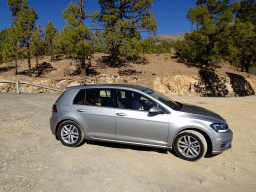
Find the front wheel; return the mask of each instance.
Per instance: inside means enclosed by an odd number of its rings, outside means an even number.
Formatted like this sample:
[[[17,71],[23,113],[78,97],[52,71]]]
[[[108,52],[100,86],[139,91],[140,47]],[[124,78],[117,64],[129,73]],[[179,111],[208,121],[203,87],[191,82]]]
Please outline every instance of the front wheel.
[[[195,161],[199,159],[205,155],[207,150],[207,143],[203,135],[197,131],[187,130],[180,133],[175,137],[173,145],[175,151],[178,156],[183,159],[190,161]]]
[[[59,138],[63,145],[71,147],[75,147],[77,146],[83,141],[84,137],[82,130],[78,124],[72,121],[66,121],[60,124],[58,131],[58,138]]]

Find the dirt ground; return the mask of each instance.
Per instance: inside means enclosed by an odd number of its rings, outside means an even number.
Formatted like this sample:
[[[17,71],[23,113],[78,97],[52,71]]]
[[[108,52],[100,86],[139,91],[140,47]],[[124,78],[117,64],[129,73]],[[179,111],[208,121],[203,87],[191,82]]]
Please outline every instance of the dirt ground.
[[[0,191],[34,191],[70,191],[74,192],[89,191],[186,191],[256,191],[256,131],[255,127],[256,121],[256,96],[225,98],[203,97],[171,97],[175,100],[204,107],[218,113],[226,119],[234,133],[233,148],[219,155],[208,158],[204,158],[197,162],[190,162],[179,159],[172,151],[142,147],[135,147],[127,145],[111,144],[99,142],[85,142],[82,146],[75,148],[69,148],[62,145],[51,133],[49,126],[52,105],[60,94],[25,94],[17,95],[10,93],[0,93],[0,120],[1,124],[0,131]]]

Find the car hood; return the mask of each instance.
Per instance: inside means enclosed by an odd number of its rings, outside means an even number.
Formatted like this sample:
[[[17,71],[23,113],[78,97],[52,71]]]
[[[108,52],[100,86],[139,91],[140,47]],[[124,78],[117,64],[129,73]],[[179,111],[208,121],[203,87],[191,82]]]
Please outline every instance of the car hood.
[[[179,111],[179,112],[183,112],[188,113],[194,116],[194,117],[198,115],[213,118],[226,122],[226,120],[224,119],[219,115],[211,111],[201,107],[189,104],[182,103],[182,107]]]

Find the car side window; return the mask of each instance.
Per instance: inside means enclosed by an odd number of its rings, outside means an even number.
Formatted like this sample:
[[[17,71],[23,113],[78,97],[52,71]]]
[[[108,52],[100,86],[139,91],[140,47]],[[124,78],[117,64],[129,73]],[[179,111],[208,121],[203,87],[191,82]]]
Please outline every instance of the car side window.
[[[87,89],[86,92],[86,98],[85,105],[100,106],[109,107],[113,106],[111,104],[111,89]]]
[[[85,90],[83,89],[81,89],[77,94],[73,101],[73,104],[77,104],[84,105],[85,103]]]
[[[144,111],[148,111],[154,106],[158,106],[157,103],[139,93],[127,90],[117,90],[116,93],[116,103],[118,108],[126,109],[139,110]]]

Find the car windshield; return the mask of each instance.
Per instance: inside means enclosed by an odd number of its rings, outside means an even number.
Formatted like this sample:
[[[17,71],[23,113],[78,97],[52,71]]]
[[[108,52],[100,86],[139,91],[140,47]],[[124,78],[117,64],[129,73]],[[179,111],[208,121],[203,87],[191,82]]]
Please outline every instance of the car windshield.
[[[180,104],[174,101],[167,97],[166,97],[155,91],[150,89],[142,88],[144,89],[140,89],[140,90],[149,95],[153,97],[166,105],[175,110],[179,110],[180,108]]]

